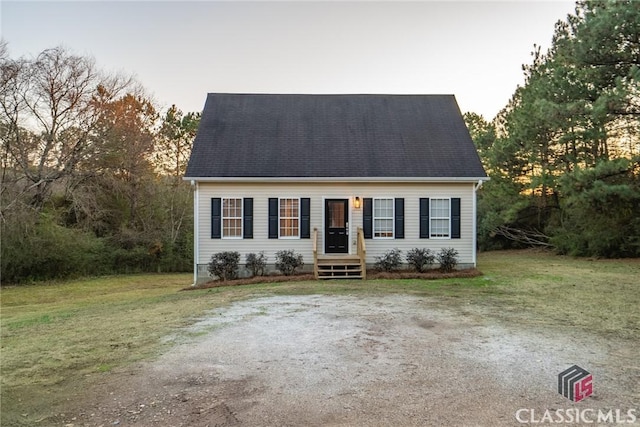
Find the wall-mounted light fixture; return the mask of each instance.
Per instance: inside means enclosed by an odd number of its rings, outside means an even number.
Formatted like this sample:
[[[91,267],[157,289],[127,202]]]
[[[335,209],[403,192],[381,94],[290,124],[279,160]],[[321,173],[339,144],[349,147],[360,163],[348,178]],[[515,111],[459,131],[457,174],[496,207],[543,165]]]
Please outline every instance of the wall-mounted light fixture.
[[[359,209],[360,207],[360,199],[359,197],[355,197],[354,204],[354,208]]]

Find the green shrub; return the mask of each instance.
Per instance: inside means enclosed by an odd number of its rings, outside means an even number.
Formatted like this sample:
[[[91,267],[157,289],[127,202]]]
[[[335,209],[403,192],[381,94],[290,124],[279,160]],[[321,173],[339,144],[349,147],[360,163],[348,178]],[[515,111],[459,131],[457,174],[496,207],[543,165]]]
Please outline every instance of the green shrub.
[[[257,254],[253,253],[246,254],[245,258],[246,268],[251,272],[252,276],[263,276],[266,268],[267,258],[262,251]]]
[[[396,248],[386,251],[382,256],[374,258],[377,259],[373,267],[381,271],[392,272],[398,270],[402,264],[402,260],[401,255],[402,251]]]
[[[127,249],[119,247],[111,248],[110,256],[113,258],[113,271],[122,274],[128,274],[139,273],[151,270],[156,261],[153,255],[149,253],[148,247],[143,246],[135,246]]]
[[[220,252],[212,255],[211,259],[208,265],[208,270],[210,274],[215,276],[224,281],[237,278],[237,273],[240,255],[237,251],[226,251],[224,252]]]
[[[25,214],[20,217],[9,217],[0,227],[3,242],[0,246],[0,272],[3,284],[14,284],[36,280],[58,279],[86,275],[94,275],[105,274],[111,267],[111,262],[105,255],[106,246],[104,241],[89,233],[79,230],[66,228],[57,224],[53,215],[43,214]]]
[[[440,265],[440,270],[444,272],[450,272],[454,270],[458,263],[457,257],[459,253],[453,248],[442,248],[440,252],[436,256],[438,261]]]
[[[291,275],[295,273],[297,268],[301,268],[304,266],[303,257],[301,254],[297,254],[292,250],[285,250],[276,252],[276,261],[275,266],[282,274],[287,275]]]
[[[429,269],[435,261],[435,256],[429,249],[421,248],[414,248],[407,252],[406,259],[409,265],[418,272],[423,272]]]

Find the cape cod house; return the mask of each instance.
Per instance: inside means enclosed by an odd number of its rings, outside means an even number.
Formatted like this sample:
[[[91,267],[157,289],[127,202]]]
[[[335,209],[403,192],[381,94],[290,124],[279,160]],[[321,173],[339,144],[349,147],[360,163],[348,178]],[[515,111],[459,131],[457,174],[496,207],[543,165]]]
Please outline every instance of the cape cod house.
[[[213,253],[238,250],[243,264],[246,254],[264,251],[272,271],[277,250],[292,250],[303,255],[306,268],[314,270],[316,277],[362,277],[378,256],[395,247],[405,252],[414,248],[428,248],[437,253],[443,248],[456,248],[460,267],[476,266],[476,191],[487,177],[453,95],[298,95],[276,94],[213,94],[208,95],[185,176],[194,187],[194,282],[199,283],[210,279],[206,267]]]

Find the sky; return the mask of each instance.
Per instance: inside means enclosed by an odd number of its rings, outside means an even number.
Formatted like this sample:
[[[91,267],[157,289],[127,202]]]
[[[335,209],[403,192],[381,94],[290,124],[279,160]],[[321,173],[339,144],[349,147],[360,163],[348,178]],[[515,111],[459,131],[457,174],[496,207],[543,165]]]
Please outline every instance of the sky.
[[[107,1],[14,1],[0,0],[0,36],[7,43],[10,57],[33,57],[45,49],[62,45],[77,54],[92,56],[101,70],[135,76],[162,111],[174,104],[184,112],[202,110],[207,93],[309,93],[454,94],[462,112],[475,112],[490,120],[506,105],[517,87],[525,82],[521,65],[530,63],[535,43],[545,50],[550,46],[555,23],[574,11],[575,2],[562,0],[544,1],[395,1],[375,2],[363,0],[353,2],[331,1]]]

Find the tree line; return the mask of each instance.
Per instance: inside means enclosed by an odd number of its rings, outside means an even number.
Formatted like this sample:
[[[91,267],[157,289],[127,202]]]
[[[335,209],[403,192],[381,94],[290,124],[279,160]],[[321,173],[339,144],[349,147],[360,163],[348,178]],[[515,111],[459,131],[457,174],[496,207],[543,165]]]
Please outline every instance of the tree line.
[[[61,47],[47,49],[34,58],[11,59],[5,42],[0,47],[0,116],[1,158],[0,217],[2,282],[7,283],[72,276],[144,271],[187,271],[192,268],[193,243],[192,189],[182,179],[200,117],[199,113],[184,113],[174,106],[161,114],[137,81],[124,75],[103,73],[90,57],[76,55]]]
[[[465,113],[465,119],[490,177],[480,194],[478,205],[478,241],[481,249],[492,249],[531,246],[549,247],[563,254],[602,257],[639,257],[640,251],[640,1],[578,1],[574,13],[556,24],[551,48],[546,52],[535,46],[532,64],[523,66],[525,81],[515,92],[507,106],[490,122],[474,113]]]
[[[73,276],[145,271],[190,271],[193,257],[193,230],[192,191],[182,179],[200,118],[199,113],[183,113],[174,105],[162,113],[135,79],[119,74],[108,74],[98,68],[94,60],[60,47],[45,50],[34,58],[10,58],[6,43],[0,43],[0,234],[0,263],[2,284]],[[491,122],[474,113],[465,114],[466,122],[490,178],[478,194],[478,244],[484,250],[531,246],[545,246],[562,253],[584,256],[619,257],[640,257],[640,3],[634,0],[577,2],[575,12],[556,24],[552,45],[546,53],[534,46],[531,64],[523,66],[525,80],[505,107]]]

